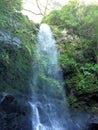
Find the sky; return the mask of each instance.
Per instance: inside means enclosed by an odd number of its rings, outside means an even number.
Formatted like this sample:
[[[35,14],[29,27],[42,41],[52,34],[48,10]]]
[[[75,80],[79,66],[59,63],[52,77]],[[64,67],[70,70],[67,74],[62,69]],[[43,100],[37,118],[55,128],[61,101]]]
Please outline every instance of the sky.
[[[23,8],[25,9],[27,9],[22,11],[23,14],[28,16],[30,20],[32,20],[37,23],[41,23],[40,22],[43,17],[42,15],[35,15],[33,14],[35,13],[39,14],[39,12],[40,12],[38,7],[36,3],[36,0],[23,0]],[[48,0],[48,6],[47,15],[51,10],[58,9],[59,9],[64,5],[68,3],[68,0]],[[45,8],[47,0],[38,0],[39,2],[39,6],[43,12],[45,9]],[[34,13],[29,12],[31,11],[34,12]],[[25,11],[27,10],[31,10],[29,11]]]
[[[43,16],[41,15],[34,15],[34,13],[35,13],[39,14],[39,12],[40,12],[38,7],[36,3],[36,0],[23,0],[23,8],[27,10],[23,10],[22,12],[23,14],[28,16],[30,20],[32,20],[36,23],[40,23],[41,19],[42,21]],[[62,6],[67,4],[69,0],[48,0],[49,4],[48,2],[48,7],[47,14],[52,10],[56,9],[60,9]],[[97,3],[98,5],[98,0],[77,0],[80,2],[78,3],[82,3],[86,5]],[[46,4],[47,0],[37,0],[40,2],[38,3],[41,10],[44,11],[45,9]],[[32,11],[33,13],[29,12]],[[30,11],[25,11],[28,10]]]

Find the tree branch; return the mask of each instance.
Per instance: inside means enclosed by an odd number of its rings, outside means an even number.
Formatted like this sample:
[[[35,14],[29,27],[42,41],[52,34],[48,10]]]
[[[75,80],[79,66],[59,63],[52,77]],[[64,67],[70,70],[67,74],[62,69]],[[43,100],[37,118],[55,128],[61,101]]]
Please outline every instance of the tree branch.
[[[36,15],[41,15],[43,14],[39,13],[38,14],[30,10],[24,8],[23,10],[27,11]]]
[[[39,10],[41,15],[44,16],[39,5],[38,0],[36,0],[37,6]]]
[[[36,5],[39,11],[39,13],[34,12],[28,9],[26,9],[24,8],[23,10],[27,11],[36,15],[40,15],[45,16],[48,9],[48,6],[49,0],[46,0],[46,2],[45,6],[42,5],[39,0],[36,0]]]
[[[46,2],[46,4],[44,12],[44,17],[46,14],[48,4],[48,0]]]
[[[46,7],[45,5],[44,5],[39,1],[40,6],[44,8]],[[49,10],[48,6],[47,7],[47,10]],[[48,0],[48,4],[49,6],[49,0]]]

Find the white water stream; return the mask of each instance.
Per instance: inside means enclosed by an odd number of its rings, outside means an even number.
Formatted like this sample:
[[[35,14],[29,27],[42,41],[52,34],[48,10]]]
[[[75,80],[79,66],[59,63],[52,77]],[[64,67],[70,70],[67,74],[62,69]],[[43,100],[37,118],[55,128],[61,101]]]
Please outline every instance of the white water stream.
[[[35,47],[34,58],[33,65],[32,92],[33,90],[32,102],[30,103],[32,108],[32,130],[81,130],[80,126],[77,124],[76,123],[77,128],[74,129],[72,126],[72,122],[70,118],[66,101],[66,98],[65,93],[63,88],[63,84],[62,73],[61,69],[59,65],[58,58],[58,52],[55,43],[55,39],[54,41],[53,35],[49,26],[45,24],[42,24],[40,27],[38,35],[38,38]]]

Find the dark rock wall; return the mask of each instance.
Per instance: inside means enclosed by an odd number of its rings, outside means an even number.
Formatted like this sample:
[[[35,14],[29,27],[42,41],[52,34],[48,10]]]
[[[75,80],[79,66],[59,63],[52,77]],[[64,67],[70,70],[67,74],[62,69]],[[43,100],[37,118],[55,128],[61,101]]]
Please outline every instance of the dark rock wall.
[[[18,98],[12,95],[5,93],[4,93],[0,95],[1,99],[0,97],[0,130],[32,130],[32,121],[30,117],[32,116],[30,116],[31,112],[31,108],[29,103],[28,100],[27,100],[24,98]]]

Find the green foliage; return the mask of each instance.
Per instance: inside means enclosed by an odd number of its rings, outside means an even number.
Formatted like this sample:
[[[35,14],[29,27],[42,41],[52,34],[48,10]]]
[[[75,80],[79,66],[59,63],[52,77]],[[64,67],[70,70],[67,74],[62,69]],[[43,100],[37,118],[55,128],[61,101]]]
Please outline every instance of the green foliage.
[[[26,92],[29,91],[28,87],[29,79],[31,72],[31,59],[29,54],[26,48],[19,48],[16,46],[5,44],[0,43],[0,91],[11,91],[12,89]]]
[[[58,81],[57,80],[47,76],[44,74],[39,74],[39,79],[41,82],[41,84],[44,84],[48,87],[49,86],[56,87],[58,89],[62,88],[61,87]],[[42,82],[43,82],[44,83],[42,83]]]
[[[51,11],[53,12],[51,13],[47,16],[43,18],[42,22],[45,21],[45,22],[48,21],[48,24],[52,25],[56,25],[59,26],[60,24],[59,23],[60,19],[59,21],[60,17],[60,11],[58,10],[53,10],[55,11]]]
[[[0,91],[21,91],[26,93],[29,91],[30,91],[29,81],[32,71],[32,64],[34,47],[34,43],[37,31],[37,27],[36,24],[28,19],[27,16],[23,16],[21,12],[22,7],[21,3],[22,4],[21,0],[0,0],[0,29],[7,33],[11,36],[12,40],[15,37],[19,39],[20,39],[21,43],[20,47],[13,45],[13,43],[8,44],[6,43],[0,42]]]
[[[12,11],[16,12],[14,11],[20,11],[22,8],[22,0],[0,0],[0,9],[7,10],[11,12]]]
[[[79,68],[77,68],[77,70],[75,71],[77,71],[76,75],[72,77],[72,79],[75,85],[75,89],[78,90],[78,94],[87,93],[89,92],[90,94],[90,92],[98,90],[98,83],[96,74],[98,73],[96,73],[98,70],[98,64],[96,68],[95,66],[97,65],[89,64],[85,64],[84,68],[83,66]]]
[[[14,13],[19,12],[22,8],[21,7],[22,3],[21,0],[14,0],[16,1],[12,0],[0,0],[0,27],[5,27],[3,28],[8,27],[9,27],[10,29],[9,24],[11,24],[12,18],[14,15]]]
[[[68,98],[69,103],[72,105],[77,105],[75,103],[77,102],[77,98],[73,95],[70,95]]]
[[[72,0],[74,1],[70,1],[68,5],[63,6],[61,10],[52,12],[47,16],[43,20],[42,22],[45,22],[52,26],[53,29],[55,34],[54,35],[56,39],[63,39],[58,42],[58,46],[60,50],[60,61],[64,74],[65,82],[68,93],[70,103],[72,104],[72,102],[74,103],[79,95],[90,93],[94,93],[98,91],[98,43],[98,28],[97,24],[98,16],[98,6],[96,5],[92,5],[88,6],[80,5],[76,2],[78,1]],[[68,39],[69,36],[73,37],[73,39],[69,38]],[[66,35],[64,32],[66,29]],[[74,100],[73,96],[75,97],[75,101]],[[56,18],[56,23],[55,21]]]
[[[22,5],[22,1],[20,0],[6,0],[8,1],[4,0],[1,0],[0,3],[0,28],[6,29],[6,31],[10,31],[8,32],[12,33],[13,37],[16,36],[20,38],[21,41],[22,39],[22,41],[29,50],[30,51],[32,51],[28,48],[32,48],[32,43],[33,43],[35,39],[35,35],[37,31],[37,29],[36,25],[27,18],[27,16],[23,16],[21,12],[20,12],[22,8],[21,9]]]

